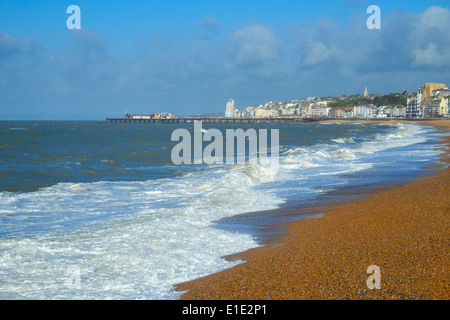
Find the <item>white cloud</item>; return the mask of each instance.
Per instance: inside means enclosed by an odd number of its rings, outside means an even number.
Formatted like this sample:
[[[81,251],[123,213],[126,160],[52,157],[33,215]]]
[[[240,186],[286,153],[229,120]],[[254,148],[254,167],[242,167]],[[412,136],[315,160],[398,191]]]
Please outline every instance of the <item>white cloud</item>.
[[[436,6],[432,6],[422,13],[419,18],[417,25],[419,28],[423,28],[427,29],[432,28],[436,28],[441,31],[448,33],[450,29],[450,24],[449,26],[450,18],[450,9]]]
[[[259,25],[252,25],[239,30],[234,33],[231,38],[231,47],[234,52],[236,62],[240,65],[251,65],[260,64],[270,60],[277,59],[279,56],[279,43],[273,30],[267,27]]]
[[[0,58],[3,56],[8,56],[12,54],[17,53],[19,50],[19,46],[18,41],[9,35],[5,33],[0,30]]]
[[[433,6],[417,16],[416,20],[412,22],[411,30],[409,36],[409,45],[413,62],[412,63],[412,67],[429,66],[441,67],[444,66],[450,66],[450,11],[448,8]]]
[[[210,16],[206,16],[202,18],[201,22],[201,26],[206,29],[212,32],[217,32],[219,26],[219,22],[218,18]]]
[[[413,51],[414,59],[413,66],[450,66],[450,50],[447,48],[442,51],[438,49],[437,45],[433,43],[429,43],[425,49],[418,48]]]
[[[327,48],[323,43],[324,42],[318,41],[318,42],[310,40],[309,48],[308,49],[307,56],[302,63],[306,66],[311,66],[328,61],[335,58],[339,58],[341,55],[341,50],[336,47]]]

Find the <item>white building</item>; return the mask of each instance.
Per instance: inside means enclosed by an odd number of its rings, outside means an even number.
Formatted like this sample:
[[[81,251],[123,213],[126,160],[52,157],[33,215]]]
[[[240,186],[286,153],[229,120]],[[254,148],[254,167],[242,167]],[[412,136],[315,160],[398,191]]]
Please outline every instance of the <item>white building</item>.
[[[244,117],[250,118],[254,118],[256,113],[255,109],[252,105],[252,107],[247,107],[245,110],[245,114],[244,114],[245,116]]]
[[[278,116],[278,111],[274,109],[269,109],[268,112],[268,116],[269,118],[273,118],[277,116]]]
[[[423,116],[424,112],[424,104],[422,102],[423,97],[422,88],[419,88],[417,92],[416,100],[417,110],[418,108],[418,113],[417,117],[419,117]]]
[[[316,117],[324,117],[328,116],[329,110],[332,109],[322,105],[316,104],[318,105],[314,105],[311,110],[311,116]]]
[[[447,98],[441,95],[438,97],[439,103],[439,110],[438,115],[440,116],[444,116],[448,114],[449,113],[448,108],[448,102]]]
[[[417,96],[409,95],[407,98],[407,103],[405,113],[405,117],[410,118],[416,118],[420,116],[421,115],[420,104],[418,97],[418,94]]]
[[[353,109],[353,115],[354,117],[365,118],[371,118],[372,116],[372,110],[371,106],[366,105],[362,105],[360,106],[355,106]]]
[[[372,111],[372,117],[381,118],[387,118],[389,113],[388,107],[387,109],[386,106],[381,106],[378,108],[373,108]]]
[[[268,118],[268,110],[270,110],[266,108],[261,105],[256,109],[255,116],[257,118]]]
[[[293,115],[294,115],[295,109],[296,108],[290,107],[284,107],[279,109],[279,114],[282,115],[286,116]]]
[[[396,118],[401,117],[405,117],[407,108],[401,105],[396,105],[398,106],[389,106],[384,108],[384,113],[389,117],[394,117]],[[408,109],[410,115],[413,111],[414,113],[415,103],[415,98],[408,97],[407,99],[409,99],[406,101],[410,101],[410,108]]]
[[[235,108],[235,104],[233,99],[231,99],[227,102],[226,107],[225,117],[230,118],[232,118],[234,115]]]

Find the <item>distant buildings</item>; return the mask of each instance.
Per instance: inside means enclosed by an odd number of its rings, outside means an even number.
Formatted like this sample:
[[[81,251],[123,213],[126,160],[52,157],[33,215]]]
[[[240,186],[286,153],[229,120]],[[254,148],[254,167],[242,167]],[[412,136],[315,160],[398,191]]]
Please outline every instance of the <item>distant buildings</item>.
[[[355,106],[353,109],[353,116],[359,118],[371,118],[372,116],[372,106],[370,105],[361,105],[359,106]]]
[[[268,112],[269,110],[261,105],[256,109],[255,114],[255,118],[268,118]]]
[[[355,108],[351,107],[344,107],[343,110],[343,118],[352,118],[353,116],[353,109]]]
[[[410,94],[407,96],[406,117],[411,118],[431,118],[448,117],[450,116],[449,103],[450,89],[446,87],[446,85],[442,83],[430,83],[426,82],[423,86],[419,88],[416,94]]]
[[[343,108],[330,108],[328,116],[331,118],[344,118],[344,112]]]
[[[125,115],[125,119],[137,119],[135,120],[144,119],[174,119],[175,117],[176,116],[172,113],[164,113],[156,112],[152,114],[128,114],[126,111]]]
[[[406,107],[401,105],[396,105],[398,106],[391,106],[385,107],[384,112],[384,114],[387,116],[385,117],[400,118],[406,117]]]
[[[396,94],[384,95],[380,93],[369,95],[366,85],[363,95],[364,99],[359,95],[327,97],[323,98],[292,99],[286,102],[280,102],[270,101],[264,104],[254,105],[241,110],[235,108],[235,103],[233,99],[229,100],[226,105],[225,117],[232,118],[281,118],[285,117],[346,118],[425,118],[450,117],[450,110],[449,106],[450,96],[450,89],[444,83],[427,83],[419,88],[416,93],[411,93],[405,89],[400,93]]]
[[[415,95],[411,94],[407,96],[407,103],[405,112],[405,116],[408,118],[419,118],[422,114],[421,110],[420,103],[422,96],[421,89],[419,89],[418,93]]]
[[[229,118],[233,118],[235,114],[235,104],[233,99],[231,99],[227,102],[226,107],[225,117]]]
[[[310,115],[314,117],[328,117],[329,111],[332,108],[328,107],[328,101],[317,101],[311,106],[311,110]]]
[[[437,90],[442,90],[446,89],[446,85],[442,83],[425,83],[422,87],[422,92],[425,97],[430,97],[432,96],[434,91]]]

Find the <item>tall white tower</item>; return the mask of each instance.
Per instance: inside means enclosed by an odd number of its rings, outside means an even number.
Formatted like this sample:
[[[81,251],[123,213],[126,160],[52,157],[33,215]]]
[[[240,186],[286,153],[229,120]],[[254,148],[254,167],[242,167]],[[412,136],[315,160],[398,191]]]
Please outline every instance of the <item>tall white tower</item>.
[[[234,101],[235,100],[231,99],[227,102],[226,107],[225,117],[230,118],[234,117],[234,113],[235,107]]]

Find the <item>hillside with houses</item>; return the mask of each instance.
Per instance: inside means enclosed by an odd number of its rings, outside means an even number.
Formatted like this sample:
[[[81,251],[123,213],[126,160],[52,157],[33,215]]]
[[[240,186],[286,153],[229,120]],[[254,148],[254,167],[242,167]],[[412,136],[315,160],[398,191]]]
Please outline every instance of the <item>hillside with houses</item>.
[[[450,89],[445,84],[425,83],[417,92],[411,93],[406,90],[400,93],[392,93],[384,95],[383,93],[368,94],[366,87],[363,95],[358,94],[354,95],[343,95],[331,97],[314,97],[303,99],[292,99],[286,102],[278,102],[270,101],[264,104],[254,105],[241,109],[235,108],[235,103],[232,98],[227,103],[225,116],[235,118],[264,118],[287,117],[348,118],[442,118],[450,116],[449,104],[450,96]]]

